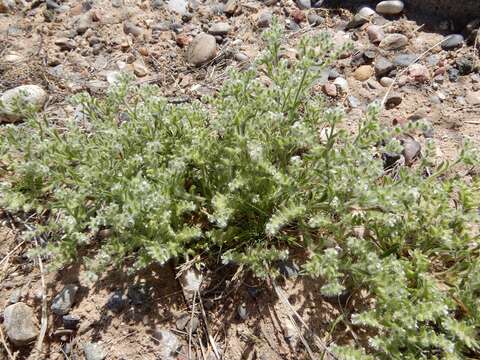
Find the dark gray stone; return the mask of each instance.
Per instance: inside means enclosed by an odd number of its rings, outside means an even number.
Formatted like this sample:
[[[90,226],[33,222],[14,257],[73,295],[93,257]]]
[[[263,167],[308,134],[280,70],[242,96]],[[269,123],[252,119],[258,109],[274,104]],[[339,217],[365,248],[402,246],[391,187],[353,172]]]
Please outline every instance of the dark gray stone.
[[[278,264],[279,273],[286,277],[293,277],[297,276],[300,269],[299,269],[298,265],[291,261],[279,261]]]
[[[414,54],[400,54],[394,57],[393,63],[397,66],[403,67],[407,67],[414,63],[418,56]]]
[[[307,17],[309,24],[313,26],[317,26],[322,24],[325,20],[323,17],[314,13],[309,13]]]
[[[369,21],[368,18],[367,18],[360,14],[355,14],[354,16],[347,25],[348,30],[349,29],[352,29],[357,28],[365,24]]]
[[[74,330],[77,328],[80,321],[80,319],[78,316],[72,315],[64,315],[62,318],[63,323],[65,328],[68,329]]]
[[[128,287],[127,295],[129,300],[132,305],[139,306],[144,305],[149,302],[150,298],[149,296],[149,292],[146,286],[144,285],[133,285]]]
[[[269,27],[272,21],[272,16],[273,18],[272,12],[268,10],[265,10],[258,16],[257,21],[257,27],[261,28],[265,28]]]
[[[401,141],[403,145],[403,150],[402,155],[404,156],[406,165],[411,165],[420,155],[421,150],[421,146],[419,142],[409,136]]]
[[[456,66],[458,70],[460,75],[463,76],[468,75],[474,71],[475,65],[475,61],[473,57],[471,56],[463,56],[461,57],[456,59]]]
[[[53,0],[46,0],[46,3],[47,9],[52,10],[58,9],[61,6],[58,3]]]
[[[75,297],[77,292],[79,288],[76,284],[67,284],[63,289],[53,300],[51,308],[54,313],[58,315],[66,315],[70,310],[75,301]]]
[[[383,57],[379,57],[375,62],[375,67],[374,65],[375,73],[378,78],[386,76],[393,70],[395,69],[395,68],[394,64],[387,59]]]
[[[125,307],[127,303],[127,299],[125,295],[124,295],[120,292],[114,292],[109,298],[106,304],[106,307],[110,310],[116,313],[121,312]]]
[[[452,34],[454,35],[449,35],[444,41],[441,46],[443,50],[452,50],[462,46],[464,42],[464,37],[460,34]]]
[[[460,74],[459,70],[455,68],[452,67],[447,70],[447,71],[449,78],[450,81],[453,82],[457,82],[459,78]]]
[[[333,68],[334,69],[330,69],[328,74],[328,78],[331,80],[333,80],[341,76],[341,75],[337,70]]]
[[[296,0],[297,6],[301,9],[310,9],[312,7],[311,0]]]

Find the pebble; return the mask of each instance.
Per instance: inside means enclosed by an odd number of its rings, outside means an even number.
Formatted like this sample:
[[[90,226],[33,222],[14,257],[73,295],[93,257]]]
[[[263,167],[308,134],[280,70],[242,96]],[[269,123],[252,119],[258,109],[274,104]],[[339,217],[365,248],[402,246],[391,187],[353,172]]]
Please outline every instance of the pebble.
[[[381,43],[381,41],[385,38],[385,34],[382,27],[377,25],[371,25],[366,28],[369,39],[372,43],[377,45]]]
[[[438,56],[436,55],[429,55],[426,60],[429,65],[432,66],[437,66],[439,64],[440,60]]]
[[[368,18],[372,17],[376,14],[374,10],[367,6],[362,6],[364,7],[360,8],[357,14],[363,17],[368,19]]]
[[[278,262],[278,266],[280,274],[288,278],[292,278],[297,276],[300,270],[299,266],[295,263],[291,261],[284,261],[284,260]]]
[[[400,94],[395,93],[391,93],[387,98],[385,103],[385,107],[388,109],[391,109],[396,107],[401,104],[402,100],[402,98]]]
[[[29,345],[38,335],[38,330],[35,313],[29,306],[22,302],[18,302],[5,308],[3,316],[4,318],[4,325],[8,338],[14,345],[19,346]]]
[[[407,67],[413,64],[417,58],[418,56],[414,54],[399,54],[393,59],[393,63],[397,66],[403,67]]]
[[[381,90],[382,88],[382,86],[374,79],[371,78],[366,81],[366,86],[367,84],[368,88],[375,90]]]
[[[75,30],[78,35],[81,35],[85,33],[92,25],[92,17],[90,13],[87,13],[80,16],[79,17],[75,23]]]
[[[199,66],[204,64],[212,60],[216,56],[217,52],[217,45],[215,37],[208,34],[202,33],[197,35],[190,44],[187,50],[187,61],[191,64],[195,66]]]
[[[382,77],[379,82],[380,82],[381,85],[385,87],[389,87],[393,84],[394,80],[393,78],[387,77]]]
[[[349,87],[348,83],[346,79],[342,77],[338,77],[334,80],[333,84],[343,93],[347,93],[349,88]]]
[[[347,28],[357,28],[367,23],[368,23],[369,19],[357,13],[354,16],[347,25]]]
[[[310,25],[315,26],[321,25],[325,20],[323,17],[314,13],[310,13],[307,15],[307,19]]]
[[[10,304],[14,304],[19,302],[20,300],[21,302],[22,294],[22,289],[20,288],[18,288],[13,290],[9,297],[9,300],[8,300]]]
[[[55,45],[59,47],[61,51],[69,51],[73,50],[77,48],[77,46],[76,42],[72,39],[67,38],[65,37],[61,37],[63,38],[59,38],[54,41]]]
[[[181,345],[181,344],[176,335],[172,332],[157,325],[154,330],[153,337],[159,342],[158,346],[159,350],[158,357],[165,360],[172,360],[176,359],[177,352]]]
[[[383,57],[379,57],[375,62],[375,63],[374,67],[376,76],[379,78],[385,77],[387,75],[393,70],[395,69],[395,68],[394,64],[387,59]]]
[[[356,80],[363,81],[365,81],[369,79],[374,73],[374,69],[369,65],[363,65],[361,66],[355,70],[354,74],[353,74]]]
[[[239,62],[245,62],[249,60],[249,56],[242,52],[238,52],[234,54],[234,59]]]
[[[225,5],[224,10],[225,14],[232,16],[236,11],[238,6],[237,1],[238,0],[228,0],[226,4]]]
[[[468,91],[465,97],[466,102],[471,105],[480,105],[480,91],[472,92],[474,91]]]
[[[124,33],[128,35],[130,34],[134,36],[135,37],[139,37],[142,33],[142,28],[141,28],[137,26],[133,23],[129,21],[125,21],[123,25],[123,29]]]
[[[24,110],[24,107],[32,107],[37,110],[43,106],[47,100],[48,95],[39,85],[22,85],[6,91],[1,95],[0,100],[3,103],[4,107],[0,112],[0,122],[15,122],[20,120],[26,115],[24,114],[15,112],[14,106],[14,100],[20,99],[21,105],[20,111]]]
[[[177,329],[181,331],[186,331],[187,333],[191,331],[193,333],[196,331],[199,325],[199,321],[197,317],[194,316],[193,319],[190,314],[186,314],[177,319],[176,324]]]
[[[375,58],[376,56],[376,51],[372,50],[367,50],[363,52],[363,56],[366,62],[366,63],[371,64]]]
[[[90,342],[89,342],[85,344],[83,348],[85,357],[86,360],[102,360],[106,358],[106,354],[102,346],[96,343]]]
[[[400,14],[403,10],[404,9],[404,5],[403,1],[397,0],[390,0],[386,1],[381,1],[381,2],[377,4],[376,9],[377,12],[383,15],[396,15]]]
[[[350,64],[352,68],[356,68],[366,63],[366,59],[363,52],[358,52],[352,56],[350,62]]]
[[[200,288],[203,278],[202,274],[197,270],[191,267],[190,269],[182,273],[179,278],[179,281],[182,287],[182,290],[186,299],[192,298],[195,293],[200,291]]]
[[[122,311],[125,307],[127,304],[127,297],[120,292],[118,291],[111,294],[111,295],[107,301],[106,305],[105,306],[110,310],[113,312],[118,313]]]
[[[406,165],[411,165],[420,154],[421,150],[421,146],[419,142],[414,139],[410,137],[405,137],[407,138],[401,140],[403,147],[402,155],[404,156]]]
[[[440,100],[441,102],[445,101],[447,97],[446,96],[445,94],[439,91],[436,94],[436,95]]]
[[[449,78],[450,81],[453,82],[457,82],[459,78],[460,74],[459,70],[455,68],[451,67],[447,69],[447,71]]]
[[[420,82],[420,83],[429,81],[430,79],[430,73],[427,67],[421,64],[416,63],[416,64],[411,65],[408,69],[409,76],[416,82]]]
[[[2,60],[6,63],[15,64],[13,63],[18,63],[24,60],[22,55],[16,52],[11,52],[4,55]]]
[[[339,94],[337,92],[337,88],[334,84],[330,83],[326,83],[323,87],[323,90],[325,94],[331,97],[335,97]]]
[[[77,292],[79,288],[76,284],[67,284],[62,290],[54,299],[51,306],[51,310],[58,315],[65,315],[69,312],[75,301],[75,297]]]
[[[261,28],[265,28],[269,27],[272,21],[273,16],[271,11],[267,10],[263,10],[258,16],[257,21],[257,27]]]
[[[247,308],[245,303],[240,303],[242,304],[238,305],[237,310],[238,317],[242,320],[244,320],[244,321],[248,319],[248,313]]]
[[[311,0],[296,0],[297,6],[301,9],[310,9],[312,7]]]
[[[289,19],[287,19],[285,24],[285,28],[288,30],[293,31],[297,31],[301,29],[300,25],[296,22]]]
[[[132,65],[134,74],[138,77],[143,77],[147,75],[148,73],[148,69],[145,64],[140,60],[136,60]]]
[[[306,16],[304,11],[296,9],[290,13],[290,15],[295,22],[295,23],[300,24],[306,20]]]
[[[127,290],[127,296],[131,304],[135,306],[141,306],[145,305],[150,301],[149,290],[146,285],[147,284],[141,283],[138,284],[129,286]]]
[[[351,108],[356,108],[360,106],[361,104],[361,102],[355,96],[351,95],[347,97],[347,99],[348,103]]]
[[[80,321],[80,319],[78,316],[72,315],[64,315],[62,318],[63,323],[65,328],[68,329],[74,330],[77,328]]]
[[[224,22],[214,23],[209,29],[208,32],[213,35],[218,35],[223,36],[227,35],[230,31],[231,30],[231,26],[228,23]]]
[[[328,71],[328,79],[333,80],[341,76],[341,75],[337,70],[333,68]]]
[[[464,41],[464,37],[460,34],[454,34],[449,36],[445,39],[441,45],[442,49],[447,50],[452,50],[462,46]]]
[[[190,319],[190,318],[189,314],[185,314],[176,320],[176,323],[175,323],[178,330],[183,331],[186,327]]]
[[[168,0],[166,4],[167,9],[182,15],[186,13],[187,13],[187,0]]]
[[[429,99],[431,103],[437,105],[441,104],[442,101],[441,100],[437,95],[431,95]]]
[[[376,14],[375,11],[368,7],[364,6],[358,11],[350,21],[347,26],[347,28],[356,28],[361,26],[369,22],[370,18],[371,18]]]
[[[48,10],[54,10],[59,8],[61,6],[58,3],[53,0],[46,0],[46,6]]]
[[[408,39],[405,35],[397,33],[393,33],[388,35],[381,41],[379,46],[384,49],[389,50],[394,50],[399,49],[406,46],[408,43]]]

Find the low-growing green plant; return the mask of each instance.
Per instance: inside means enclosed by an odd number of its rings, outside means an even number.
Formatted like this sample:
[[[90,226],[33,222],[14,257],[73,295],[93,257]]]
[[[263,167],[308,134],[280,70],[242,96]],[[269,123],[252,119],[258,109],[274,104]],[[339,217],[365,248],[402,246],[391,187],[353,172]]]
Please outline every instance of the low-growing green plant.
[[[400,129],[385,129],[378,123],[378,107],[372,105],[353,133],[344,128],[341,110],[326,107],[321,95],[312,90],[322,72],[338,56],[328,36],[301,40],[296,61],[282,59],[281,34],[276,25],[267,34],[266,53],[248,72],[233,72],[218,95],[203,102],[175,106],[162,97],[160,89],[154,86],[135,87],[126,81],[110,91],[105,100],[82,94],[74,98],[82,113],[60,127],[34,116],[23,126],[5,126],[0,146],[6,171],[2,185],[2,205],[13,211],[34,211],[48,215],[45,223],[37,227],[36,233],[48,233],[50,239],[43,251],[51,255],[52,263],[60,266],[77,258],[81,250],[88,250],[87,263],[94,272],[128,260],[134,270],[173,259],[200,255],[245,265],[259,276],[274,275],[276,260],[288,258],[290,248],[305,249],[304,274],[320,278],[323,295],[334,296],[345,292],[363,294],[367,305],[350,316],[351,327],[366,328],[371,336],[368,343],[356,347],[331,347],[340,359],[466,359],[478,356],[480,274],[478,224],[479,180],[466,181],[451,171],[452,166],[476,164],[475,154],[466,146],[455,163],[436,166],[430,159],[430,146],[414,168],[399,166],[394,177],[385,172],[382,152],[401,152],[400,143],[394,139]],[[96,236],[103,229],[109,236]]]

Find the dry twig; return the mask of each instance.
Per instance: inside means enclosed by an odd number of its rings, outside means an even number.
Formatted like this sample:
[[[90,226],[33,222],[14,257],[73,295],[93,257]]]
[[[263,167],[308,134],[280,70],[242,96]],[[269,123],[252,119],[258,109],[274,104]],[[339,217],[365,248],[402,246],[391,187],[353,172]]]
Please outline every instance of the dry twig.
[[[16,250],[22,246],[25,242],[25,240],[22,240],[17,246],[8,253],[5,256],[0,262],[0,266],[6,261],[7,261],[10,256],[14,254]]]
[[[196,299],[197,292],[194,292],[192,305],[192,309],[191,313],[190,322],[188,325],[188,359],[190,360],[192,359],[191,354],[192,333],[192,327],[194,315]]]
[[[280,300],[289,311],[287,313],[290,320],[294,326],[302,342],[306,349],[309,356],[312,360],[315,359],[310,347],[303,336],[295,320],[295,316],[305,329],[312,334],[318,347],[322,349],[325,355],[323,359],[330,360],[338,360],[331,352],[323,341],[312,331],[310,329],[290,303],[287,297],[281,288],[276,284],[275,280],[269,278],[270,282]]]
[[[43,263],[40,255],[38,255],[37,258],[39,266],[41,279],[42,299],[42,309],[41,326],[39,335],[36,343],[34,349],[28,359],[39,359],[42,352],[43,341],[46,334],[47,329],[48,325],[48,311],[46,289],[46,285],[45,281]],[[38,248],[39,246],[37,239],[34,237],[35,246]]]
[[[214,339],[211,334],[208,323],[202,299],[200,293],[198,293],[199,300],[200,304],[200,307],[207,334],[208,339],[211,345],[215,355],[218,360],[222,359],[221,358],[217,347]]]

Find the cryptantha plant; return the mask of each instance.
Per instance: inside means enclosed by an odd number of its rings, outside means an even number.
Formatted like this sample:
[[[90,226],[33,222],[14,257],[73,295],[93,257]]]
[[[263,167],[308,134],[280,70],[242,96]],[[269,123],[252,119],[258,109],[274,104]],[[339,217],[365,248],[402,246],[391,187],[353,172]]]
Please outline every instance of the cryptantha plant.
[[[451,171],[453,166],[477,164],[475,154],[466,146],[455,163],[435,166],[428,153],[412,168],[399,166],[394,176],[385,172],[381,152],[402,151],[395,137],[400,129],[386,129],[378,124],[378,107],[371,106],[355,132],[345,130],[340,109],[326,107],[321,94],[312,90],[320,75],[343,49],[336,50],[326,34],[301,40],[296,61],[283,57],[279,27],[275,25],[266,34],[266,50],[261,59],[246,72],[233,72],[216,97],[183,105],[169,104],[157,86],[138,87],[123,81],[102,100],[83,93],[74,98],[81,115],[65,121],[60,127],[41,117],[32,117],[21,126],[6,126],[1,130],[2,206],[12,211],[42,214],[43,222],[38,224],[35,234],[48,234],[48,241],[42,250],[59,267],[85,254],[85,261],[93,271],[99,272],[113,265],[128,262],[133,270],[179,258],[201,255],[204,259],[222,257],[223,261],[244,265],[260,276],[274,275],[276,260],[288,258],[292,248],[304,250],[303,274],[319,278],[323,295],[362,294],[369,306],[362,309],[351,308],[346,320],[352,328],[364,328],[370,339],[353,347],[331,346],[339,357],[347,359],[465,359],[478,356],[478,344],[480,273],[478,228],[479,182],[471,177],[468,181]]]

